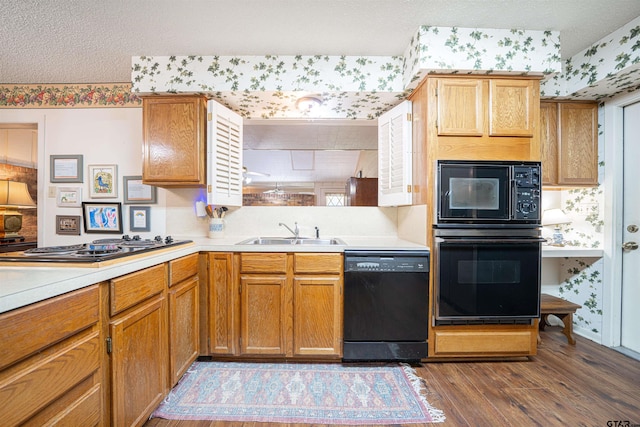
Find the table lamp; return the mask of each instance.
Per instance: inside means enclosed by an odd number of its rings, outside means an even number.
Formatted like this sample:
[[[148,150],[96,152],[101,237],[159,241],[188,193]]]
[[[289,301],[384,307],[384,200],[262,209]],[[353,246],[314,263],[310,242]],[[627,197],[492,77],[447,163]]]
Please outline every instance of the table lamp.
[[[559,208],[545,210],[543,213],[541,222],[543,226],[554,226],[554,230],[551,245],[556,246],[564,246],[564,239],[563,235],[559,226],[562,224],[567,224],[571,223],[571,219]]]
[[[0,180],[0,238],[5,240],[22,238],[18,233],[22,227],[22,214],[16,210],[21,209],[36,208],[36,205],[29,193],[26,183],[7,180]]]

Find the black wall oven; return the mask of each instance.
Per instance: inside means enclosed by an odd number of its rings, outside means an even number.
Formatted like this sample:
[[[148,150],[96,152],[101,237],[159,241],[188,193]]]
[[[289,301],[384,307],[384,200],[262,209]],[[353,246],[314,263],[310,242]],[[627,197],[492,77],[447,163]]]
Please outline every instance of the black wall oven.
[[[481,324],[520,323],[530,324],[531,320],[539,317],[540,292],[541,240],[537,229],[521,230],[516,233],[503,229],[435,229],[434,237],[435,293],[435,302],[434,313],[436,325],[453,324]]]
[[[540,220],[541,174],[539,162],[508,161],[467,161],[439,160],[437,164],[436,219],[433,231],[434,285],[433,318],[434,325],[457,324],[490,324],[513,323],[529,324],[539,316],[541,252]]]

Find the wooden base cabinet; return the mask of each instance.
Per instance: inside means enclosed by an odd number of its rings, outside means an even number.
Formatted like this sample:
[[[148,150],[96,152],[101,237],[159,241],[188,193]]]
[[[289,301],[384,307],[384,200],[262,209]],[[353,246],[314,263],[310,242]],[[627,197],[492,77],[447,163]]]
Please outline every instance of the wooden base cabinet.
[[[168,292],[169,308],[169,361],[170,369],[169,386],[173,387],[196,359],[199,354],[199,341],[200,337],[199,326],[199,287],[198,264],[198,254],[193,254],[169,262],[169,288]]]
[[[142,426],[155,408],[159,405],[169,389],[167,381],[169,369],[168,354],[167,307],[166,291],[167,279],[166,264],[162,264],[111,280],[109,284],[110,302],[109,338],[111,371],[111,424],[118,426]]]
[[[256,253],[211,253],[206,255],[208,270],[208,303],[200,306],[206,306],[209,312],[206,318],[209,355],[242,358],[283,358],[336,359],[342,356],[342,253]]]
[[[105,424],[104,390],[102,360],[104,347],[100,325],[100,295],[98,284],[5,313],[0,315],[0,398],[2,404],[2,426],[26,425],[33,426],[51,425],[96,426]]]

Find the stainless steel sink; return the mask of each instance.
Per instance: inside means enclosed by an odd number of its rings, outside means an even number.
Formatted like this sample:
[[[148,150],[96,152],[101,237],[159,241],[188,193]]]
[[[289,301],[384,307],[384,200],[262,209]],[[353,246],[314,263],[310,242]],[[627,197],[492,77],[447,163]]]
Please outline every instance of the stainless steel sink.
[[[346,245],[346,243],[340,239],[336,238],[331,238],[327,239],[321,238],[312,238],[278,237],[255,237],[237,243],[237,245]]]

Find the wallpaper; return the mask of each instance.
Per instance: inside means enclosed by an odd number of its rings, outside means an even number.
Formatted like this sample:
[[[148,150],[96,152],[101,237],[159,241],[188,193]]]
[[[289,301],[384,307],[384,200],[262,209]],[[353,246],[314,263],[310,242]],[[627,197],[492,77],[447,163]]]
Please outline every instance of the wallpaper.
[[[577,332],[581,332],[597,342],[601,342],[602,325],[602,306],[604,261],[600,258],[566,258],[561,261],[561,283],[559,289],[559,296],[582,306],[574,316],[574,327]],[[593,188],[580,188],[561,191],[562,208],[572,222],[561,227],[563,233],[570,246],[589,248],[601,248],[604,240],[604,193],[601,185]],[[604,173],[604,104],[601,104],[598,113],[599,130],[598,131],[599,183],[603,183]]]

